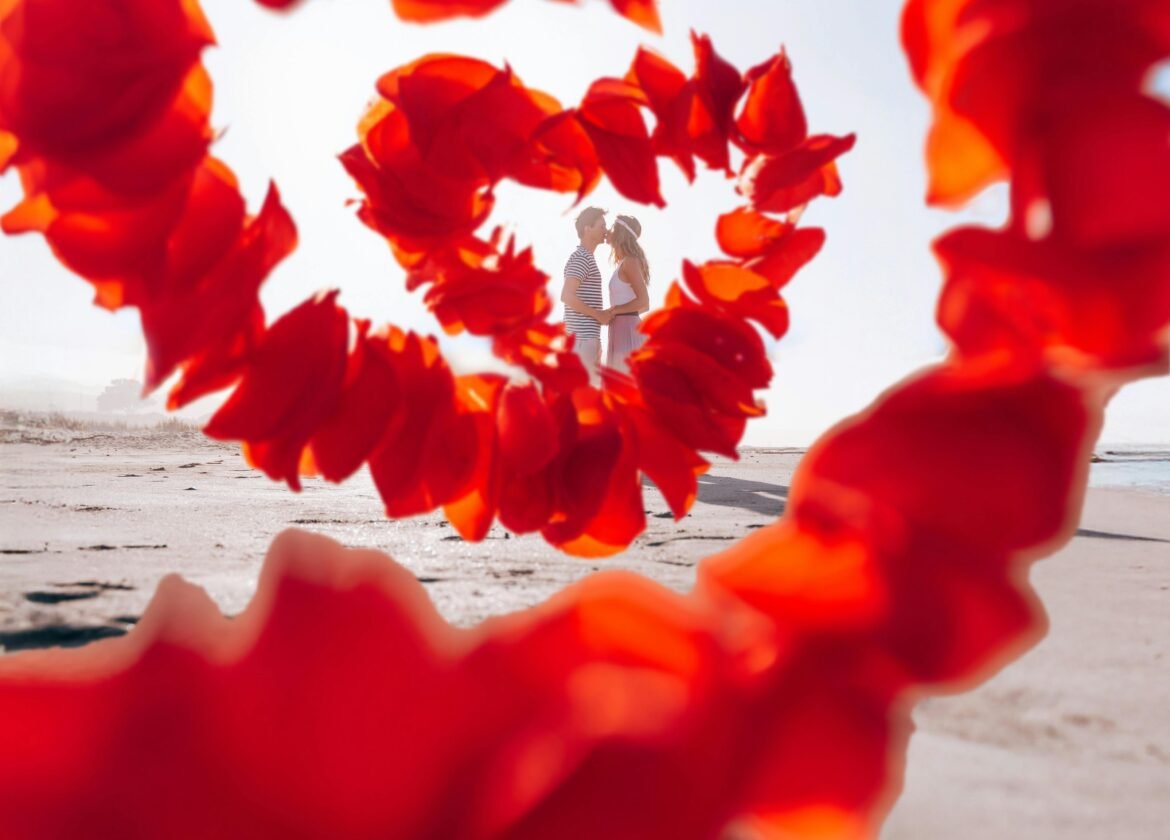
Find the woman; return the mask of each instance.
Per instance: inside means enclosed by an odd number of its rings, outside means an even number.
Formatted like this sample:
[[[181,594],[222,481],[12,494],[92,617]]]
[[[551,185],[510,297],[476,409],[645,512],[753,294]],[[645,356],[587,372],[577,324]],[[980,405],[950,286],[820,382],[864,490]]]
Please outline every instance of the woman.
[[[606,366],[622,372],[628,372],[626,357],[641,344],[645,337],[639,332],[640,320],[639,313],[649,309],[647,286],[649,279],[649,267],[644,251],[639,243],[642,227],[635,217],[620,214],[606,235],[617,267],[609,283],[610,308],[606,312],[613,316],[608,326],[608,345]]]

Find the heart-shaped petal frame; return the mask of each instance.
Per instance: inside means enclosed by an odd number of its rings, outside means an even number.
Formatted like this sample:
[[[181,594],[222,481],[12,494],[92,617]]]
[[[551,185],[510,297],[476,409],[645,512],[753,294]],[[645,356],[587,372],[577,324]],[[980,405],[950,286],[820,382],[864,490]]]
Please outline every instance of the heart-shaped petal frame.
[[[696,590],[683,597],[632,575],[596,574],[536,609],[462,632],[443,623],[412,576],[373,552],[349,552],[319,537],[290,532],[274,543],[255,602],[230,623],[193,587],[169,579],[134,634],[76,652],[8,657],[0,665],[0,812],[15,837],[74,836],[79,833],[198,836],[234,831],[254,836],[554,837],[703,838],[718,836],[854,838],[875,836],[898,780],[912,698],[981,675],[1040,636],[1039,607],[1025,585],[1026,565],[1072,537],[1104,405],[1120,385],[1170,367],[1170,217],[1161,196],[1134,185],[1170,183],[1166,107],[1143,94],[1145,71],[1170,53],[1170,11],[1161,0],[1056,2],[1045,0],[909,0],[902,32],[915,74],[936,110],[929,156],[936,200],[957,200],[991,179],[1010,174],[1015,212],[1005,231],[958,230],[938,245],[948,275],[939,318],[956,344],[947,362],[891,389],[867,411],[830,431],[801,462],[784,519],[702,564]]]

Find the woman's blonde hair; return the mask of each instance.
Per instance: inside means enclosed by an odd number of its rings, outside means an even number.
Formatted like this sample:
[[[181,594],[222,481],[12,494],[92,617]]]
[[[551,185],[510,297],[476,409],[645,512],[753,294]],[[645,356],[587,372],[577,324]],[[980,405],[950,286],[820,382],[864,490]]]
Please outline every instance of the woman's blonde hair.
[[[614,250],[613,256],[616,262],[617,254],[619,248],[624,258],[634,257],[638,260],[642,268],[644,281],[648,286],[650,279],[650,271],[647,258],[638,240],[642,232],[642,226],[636,218],[628,215],[618,215],[615,220],[610,239],[610,243]]]

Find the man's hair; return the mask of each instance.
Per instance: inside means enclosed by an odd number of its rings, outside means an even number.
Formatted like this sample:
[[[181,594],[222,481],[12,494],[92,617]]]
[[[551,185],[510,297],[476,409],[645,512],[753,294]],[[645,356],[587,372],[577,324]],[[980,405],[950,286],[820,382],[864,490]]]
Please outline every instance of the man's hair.
[[[586,208],[579,213],[575,222],[576,228],[579,238],[583,237],[585,229],[595,224],[597,220],[605,216],[607,211],[593,206]]]

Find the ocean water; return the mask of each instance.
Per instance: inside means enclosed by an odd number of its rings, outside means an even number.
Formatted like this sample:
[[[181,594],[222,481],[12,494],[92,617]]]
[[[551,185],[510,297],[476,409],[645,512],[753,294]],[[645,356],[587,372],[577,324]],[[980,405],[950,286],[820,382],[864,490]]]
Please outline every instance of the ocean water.
[[[1170,446],[1116,445],[1100,445],[1096,451],[1096,457],[1099,461],[1091,465],[1089,483],[1093,487],[1123,487],[1161,494],[1170,495]]]

